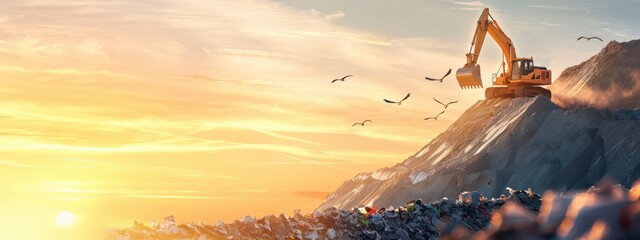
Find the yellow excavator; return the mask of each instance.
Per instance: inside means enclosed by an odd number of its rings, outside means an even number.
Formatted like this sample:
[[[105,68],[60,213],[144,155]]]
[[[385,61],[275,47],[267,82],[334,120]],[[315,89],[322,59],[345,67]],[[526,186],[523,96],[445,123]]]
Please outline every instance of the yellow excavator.
[[[480,67],[477,63],[487,31],[503,51],[502,73],[500,69],[493,76],[493,86],[507,86],[505,87],[490,87],[485,90],[485,96],[487,99],[494,98],[510,98],[531,97],[541,95],[551,98],[551,92],[539,85],[547,85],[551,84],[551,70],[544,67],[534,66],[533,58],[517,58],[516,51],[513,42],[502,30],[495,19],[491,15],[486,7],[478,20],[470,51],[466,54],[467,62],[464,67],[457,70],[456,77],[461,88],[483,88],[480,72]]]

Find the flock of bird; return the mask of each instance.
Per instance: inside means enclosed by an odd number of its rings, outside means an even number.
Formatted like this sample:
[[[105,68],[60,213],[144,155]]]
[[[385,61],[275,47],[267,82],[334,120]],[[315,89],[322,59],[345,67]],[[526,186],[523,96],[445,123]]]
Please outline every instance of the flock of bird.
[[[443,114],[445,112],[449,105],[453,104],[458,103],[458,101],[454,101],[446,103],[446,104],[434,98],[433,99],[434,101],[443,106],[444,106],[444,110],[437,115],[433,117],[428,117],[423,119],[426,120],[437,120],[439,116]],[[391,104],[394,104],[401,105],[403,101],[407,100],[411,95],[411,93],[407,93],[405,97],[398,101],[391,100],[384,98],[383,97],[384,102]],[[439,82],[443,82],[444,79],[451,74],[452,69],[449,69],[447,73],[441,78],[438,79],[436,78],[425,77],[426,80]],[[353,75],[346,75],[346,76],[339,78],[334,79],[330,82],[333,83],[340,81],[344,82],[347,78],[355,76]],[[353,124],[352,123],[352,127],[359,125],[364,127],[366,122],[373,122],[372,120],[368,119],[367,119],[362,122],[357,122]]]

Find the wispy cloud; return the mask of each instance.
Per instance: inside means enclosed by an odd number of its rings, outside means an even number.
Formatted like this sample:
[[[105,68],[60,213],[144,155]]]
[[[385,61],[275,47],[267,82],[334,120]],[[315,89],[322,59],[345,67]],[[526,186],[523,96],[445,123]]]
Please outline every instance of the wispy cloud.
[[[345,14],[343,12],[339,10],[335,10],[330,13],[325,15],[324,17],[329,20],[339,19],[345,17]]]
[[[302,11],[303,14],[315,17],[323,17],[327,20],[332,20],[339,19],[345,17],[345,13],[343,11],[339,10],[334,10],[328,13],[324,13],[316,9],[311,8],[313,9],[307,9]]]
[[[323,200],[327,198],[332,192],[318,191],[292,191],[291,193],[295,195],[301,196],[303,197],[319,199]]]
[[[471,11],[478,11],[483,9],[481,8],[465,7],[454,7],[456,8],[452,8],[450,9],[456,10]]]
[[[124,195],[118,196],[116,197],[125,198],[150,198],[171,199],[236,199],[238,198],[230,197],[208,196],[201,196],[181,195],[156,195],[150,194],[142,195],[144,194],[139,194],[137,195]]]
[[[627,38],[630,36],[626,33],[621,31],[617,31],[613,33],[615,35],[619,37]]]
[[[535,8],[545,9],[556,10],[562,10],[573,11],[584,10],[583,8],[569,7],[570,6],[560,5],[551,5],[538,4],[534,5],[526,5],[526,7]]]
[[[542,25],[551,27],[555,27],[562,26],[561,24],[557,23],[547,22],[543,21],[539,23],[543,24]]]
[[[453,4],[465,6],[476,7],[480,7],[485,5],[480,1],[471,1],[467,2],[463,1],[453,1]]]
[[[222,83],[226,83],[256,87],[286,87],[282,84],[277,84],[264,81],[256,80],[247,80],[227,78],[217,78],[213,76],[192,74],[171,74],[167,76],[175,80],[187,81],[194,81],[209,82]]]
[[[177,167],[169,166],[163,166],[151,164],[143,164],[120,162],[104,161],[88,159],[66,158],[55,158],[59,160],[91,164],[99,166],[125,166],[134,167],[139,170],[142,169],[150,169],[163,170],[177,174],[188,172],[204,173],[209,178],[214,178],[230,180],[238,180],[238,177],[229,176],[224,174],[220,172],[211,171],[202,169],[193,169]]]
[[[29,168],[40,168],[38,167],[27,164],[22,163],[14,161],[12,161],[0,160],[0,165],[8,166],[12,167]]]
[[[484,5],[481,1],[453,1],[452,4],[456,7],[452,7],[451,9],[467,11],[477,11],[482,10],[482,9]]]
[[[219,48],[221,49],[217,49],[217,52],[221,54],[235,55],[242,56],[258,57],[273,58],[296,58],[296,56],[291,54],[283,53],[279,52],[269,51],[253,49],[246,49],[224,48]]]

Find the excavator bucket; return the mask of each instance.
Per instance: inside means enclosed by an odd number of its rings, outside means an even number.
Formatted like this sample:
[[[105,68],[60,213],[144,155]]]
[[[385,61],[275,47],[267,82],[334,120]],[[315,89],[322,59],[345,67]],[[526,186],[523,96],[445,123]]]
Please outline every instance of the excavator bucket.
[[[480,65],[476,64],[474,66],[468,67],[459,68],[456,73],[456,77],[459,84],[461,88],[483,88],[480,71]]]

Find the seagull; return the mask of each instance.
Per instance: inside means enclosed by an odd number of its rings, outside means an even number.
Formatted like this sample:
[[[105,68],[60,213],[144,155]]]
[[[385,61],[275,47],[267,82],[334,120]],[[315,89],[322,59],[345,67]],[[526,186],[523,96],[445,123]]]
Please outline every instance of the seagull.
[[[444,111],[442,111],[442,112],[438,114],[438,115],[434,117],[429,117],[423,119],[426,120],[432,119],[437,120],[437,118],[442,114],[446,112]]]
[[[438,81],[443,82],[443,79],[447,77],[449,75],[450,75],[452,70],[450,68],[447,73],[440,79],[436,79],[428,77],[426,77],[424,78],[430,81]]]
[[[345,81],[346,78],[353,76],[354,75],[347,75],[341,78],[338,78],[331,81],[331,83],[333,83],[337,81]]]
[[[448,105],[453,104],[459,102],[457,101],[453,101],[446,104],[443,103],[434,98],[433,99],[433,100],[442,105],[446,108],[444,109],[447,109]]]
[[[579,41],[581,39],[587,39],[589,41],[592,39],[596,39],[601,41],[602,42],[604,41],[600,38],[596,36],[590,37],[581,36],[576,40]]]
[[[410,93],[408,93],[401,101],[397,102],[385,99],[384,100],[385,102],[390,103],[394,103],[400,105],[401,105],[402,102],[410,97]]]
[[[368,122],[372,122],[372,121],[368,119],[366,120],[361,123],[355,123],[351,126],[353,127],[357,125],[365,126],[364,125],[368,120]]]

